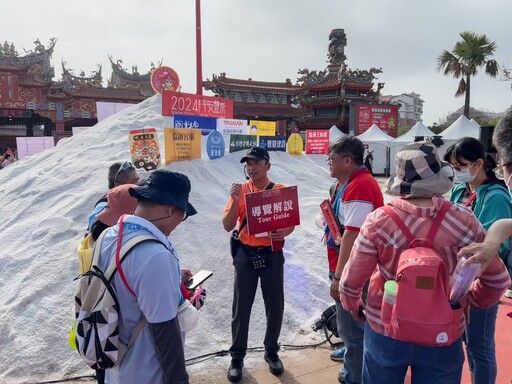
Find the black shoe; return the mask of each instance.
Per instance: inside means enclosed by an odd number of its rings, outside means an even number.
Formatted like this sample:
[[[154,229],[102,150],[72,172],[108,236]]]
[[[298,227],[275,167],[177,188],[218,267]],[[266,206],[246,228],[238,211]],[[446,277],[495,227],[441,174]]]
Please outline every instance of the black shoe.
[[[266,352],[264,356],[265,361],[268,363],[269,367],[269,371],[274,375],[280,375],[284,372],[284,368],[282,363],[277,354],[275,353],[268,353]]]
[[[243,360],[240,360],[232,359],[231,363],[228,369],[227,376],[228,380],[232,383],[236,383],[241,381],[242,377]]]

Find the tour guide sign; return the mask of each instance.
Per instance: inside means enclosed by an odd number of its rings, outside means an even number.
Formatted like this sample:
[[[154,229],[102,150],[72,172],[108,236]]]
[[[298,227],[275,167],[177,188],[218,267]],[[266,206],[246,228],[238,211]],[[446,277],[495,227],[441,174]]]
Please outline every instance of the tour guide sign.
[[[272,189],[245,194],[245,199],[247,223],[247,227],[249,235],[256,235],[277,230],[278,229],[300,225],[300,216],[298,200],[297,186],[291,186],[289,187]],[[275,251],[282,249],[282,242],[276,245],[273,241],[272,248]]]

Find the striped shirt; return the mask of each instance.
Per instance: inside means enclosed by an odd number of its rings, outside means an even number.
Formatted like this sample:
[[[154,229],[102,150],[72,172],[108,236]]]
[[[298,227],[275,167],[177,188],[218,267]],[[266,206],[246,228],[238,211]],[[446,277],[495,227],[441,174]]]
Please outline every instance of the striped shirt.
[[[384,284],[387,280],[395,280],[397,265],[401,252],[408,248],[408,241],[396,224],[381,208],[369,214],[356,240],[350,257],[341,277],[340,286],[342,305],[347,310],[354,310],[358,308],[364,283],[371,277],[366,308],[366,318],[372,329],[381,334],[386,335],[380,316]],[[436,235],[434,243],[436,250],[446,263],[449,273],[452,273],[457,263],[457,253],[463,247],[476,242],[482,242],[485,236],[485,230],[471,211],[463,206],[453,205],[448,211]],[[498,256],[493,261],[482,275],[474,283],[468,295],[471,302],[483,309],[496,304],[503,293],[510,285],[510,277]],[[445,200],[437,195],[433,200],[434,207],[426,208],[417,207],[406,200],[398,199],[392,200],[388,205],[392,207],[415,237],[426,237],[436,214]],[[464,329],[464,322],[461,322],[460,335]]]

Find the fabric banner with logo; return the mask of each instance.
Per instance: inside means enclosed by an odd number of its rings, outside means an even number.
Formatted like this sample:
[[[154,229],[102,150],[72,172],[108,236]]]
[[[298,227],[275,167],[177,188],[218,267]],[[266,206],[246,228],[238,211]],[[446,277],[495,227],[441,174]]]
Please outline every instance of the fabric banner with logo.
[[[197,129],[166,128],[165,128],[164,129],[165,157],[166,164],[170,164],[172,162],[199,159],[201,158],[201,132]]]

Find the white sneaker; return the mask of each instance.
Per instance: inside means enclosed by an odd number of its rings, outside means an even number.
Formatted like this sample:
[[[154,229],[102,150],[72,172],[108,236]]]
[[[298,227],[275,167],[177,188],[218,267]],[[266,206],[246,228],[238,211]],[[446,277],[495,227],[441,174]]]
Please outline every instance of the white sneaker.
[[[510,288],[506,290],[505,295],[506,298],[512,298],[512,288]]]

